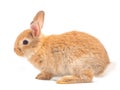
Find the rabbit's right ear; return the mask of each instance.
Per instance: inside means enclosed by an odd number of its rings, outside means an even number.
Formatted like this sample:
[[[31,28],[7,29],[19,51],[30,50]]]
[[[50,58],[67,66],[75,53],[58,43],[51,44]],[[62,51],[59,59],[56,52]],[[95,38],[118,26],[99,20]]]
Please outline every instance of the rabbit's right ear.
[[[31,24],[32,33],[34,37],[38,37],[40,35],[42,27],[43,27],[44,19],[44,11],[39,11],[35,16]]]

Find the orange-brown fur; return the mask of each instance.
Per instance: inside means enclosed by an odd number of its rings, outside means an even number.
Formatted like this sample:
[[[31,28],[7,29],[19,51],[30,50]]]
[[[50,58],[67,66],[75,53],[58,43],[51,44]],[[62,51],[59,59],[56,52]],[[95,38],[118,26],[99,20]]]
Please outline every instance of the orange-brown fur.
[[[59,81],[58,79],[57,83],[66,84],[70,83],[74,83],[91,82],[95,74],[95,76],[96,76],[100,74],[104,71],[106,67],[109,63],[109,59],[106,51],[100,41],[98,40],[94,37],[86,33],[75,31],[68,32],[58,35],[42,36],[41,34],[37,37],[35,37],[31,34],[33,33],[31,29],[27,29],[29,30],[26,30],[21,33],[16,40],[14,49],[17,55],[27,57],[29,62],[30,62],[37,68],[42,72],[35,78],[39,79],[43,79],[48,80],[55,76],[63,76]],[[21,42],[25,39],[29,39],[29,43],[30,42],[28,45],[22,45]]]

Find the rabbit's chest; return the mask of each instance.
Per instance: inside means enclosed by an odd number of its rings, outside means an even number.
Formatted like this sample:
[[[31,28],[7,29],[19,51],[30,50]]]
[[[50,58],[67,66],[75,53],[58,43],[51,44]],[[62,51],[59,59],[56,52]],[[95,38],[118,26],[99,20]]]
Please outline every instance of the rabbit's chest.
[[[32,52],[29,52],[29,51],[25,53],[25,57],[28,59],[29,59],[36,53]]]

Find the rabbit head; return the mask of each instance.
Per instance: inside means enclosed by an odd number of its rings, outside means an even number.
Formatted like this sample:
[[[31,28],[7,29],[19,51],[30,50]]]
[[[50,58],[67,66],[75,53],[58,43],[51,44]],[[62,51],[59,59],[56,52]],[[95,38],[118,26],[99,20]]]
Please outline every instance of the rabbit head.
[[[30,25],[30,29],[24,30],[21,34],[20,32],[20,36],[19,34],[15,42],[14,49],[15,53],[20,56],[27,56],[28,57],[36,52],[38,44],[40,45],[41,39],[40,41],[41,36],[42,38],[41,31],[43,25],[44,19],[44,12],[43,11],[39,11],[35,16],[33,19],[33,20]]]

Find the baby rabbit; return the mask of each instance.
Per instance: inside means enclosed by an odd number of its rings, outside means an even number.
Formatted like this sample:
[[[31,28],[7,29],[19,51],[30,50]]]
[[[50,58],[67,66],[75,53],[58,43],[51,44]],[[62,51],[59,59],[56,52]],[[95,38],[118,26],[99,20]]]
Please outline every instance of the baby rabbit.
[[[30,29],[24,30],[17,38],[15,42],[14,49],[15,53],[20,56],[25,57],[27,58],[29,62],[35,66],[35,67],[41,71],[41,73],[37,75],[36,79],[47,80],[48,80],[55,76],[62,76],[58,81],[57,79],[57,83],[61,84],[80,83],[84,83],[91,82],[94,76],[96,76],[102,73],[105,69],[109,63],[109,59],[107,53],[105,49],[98,39],[88,34],[83,32],[75,31],[68,32],[58,35],[54,35],[46,36],[42,35],[41,30],[43,26],[44,20],[44,11],[39,11],[35,16],[31,24],[30,25]]]

